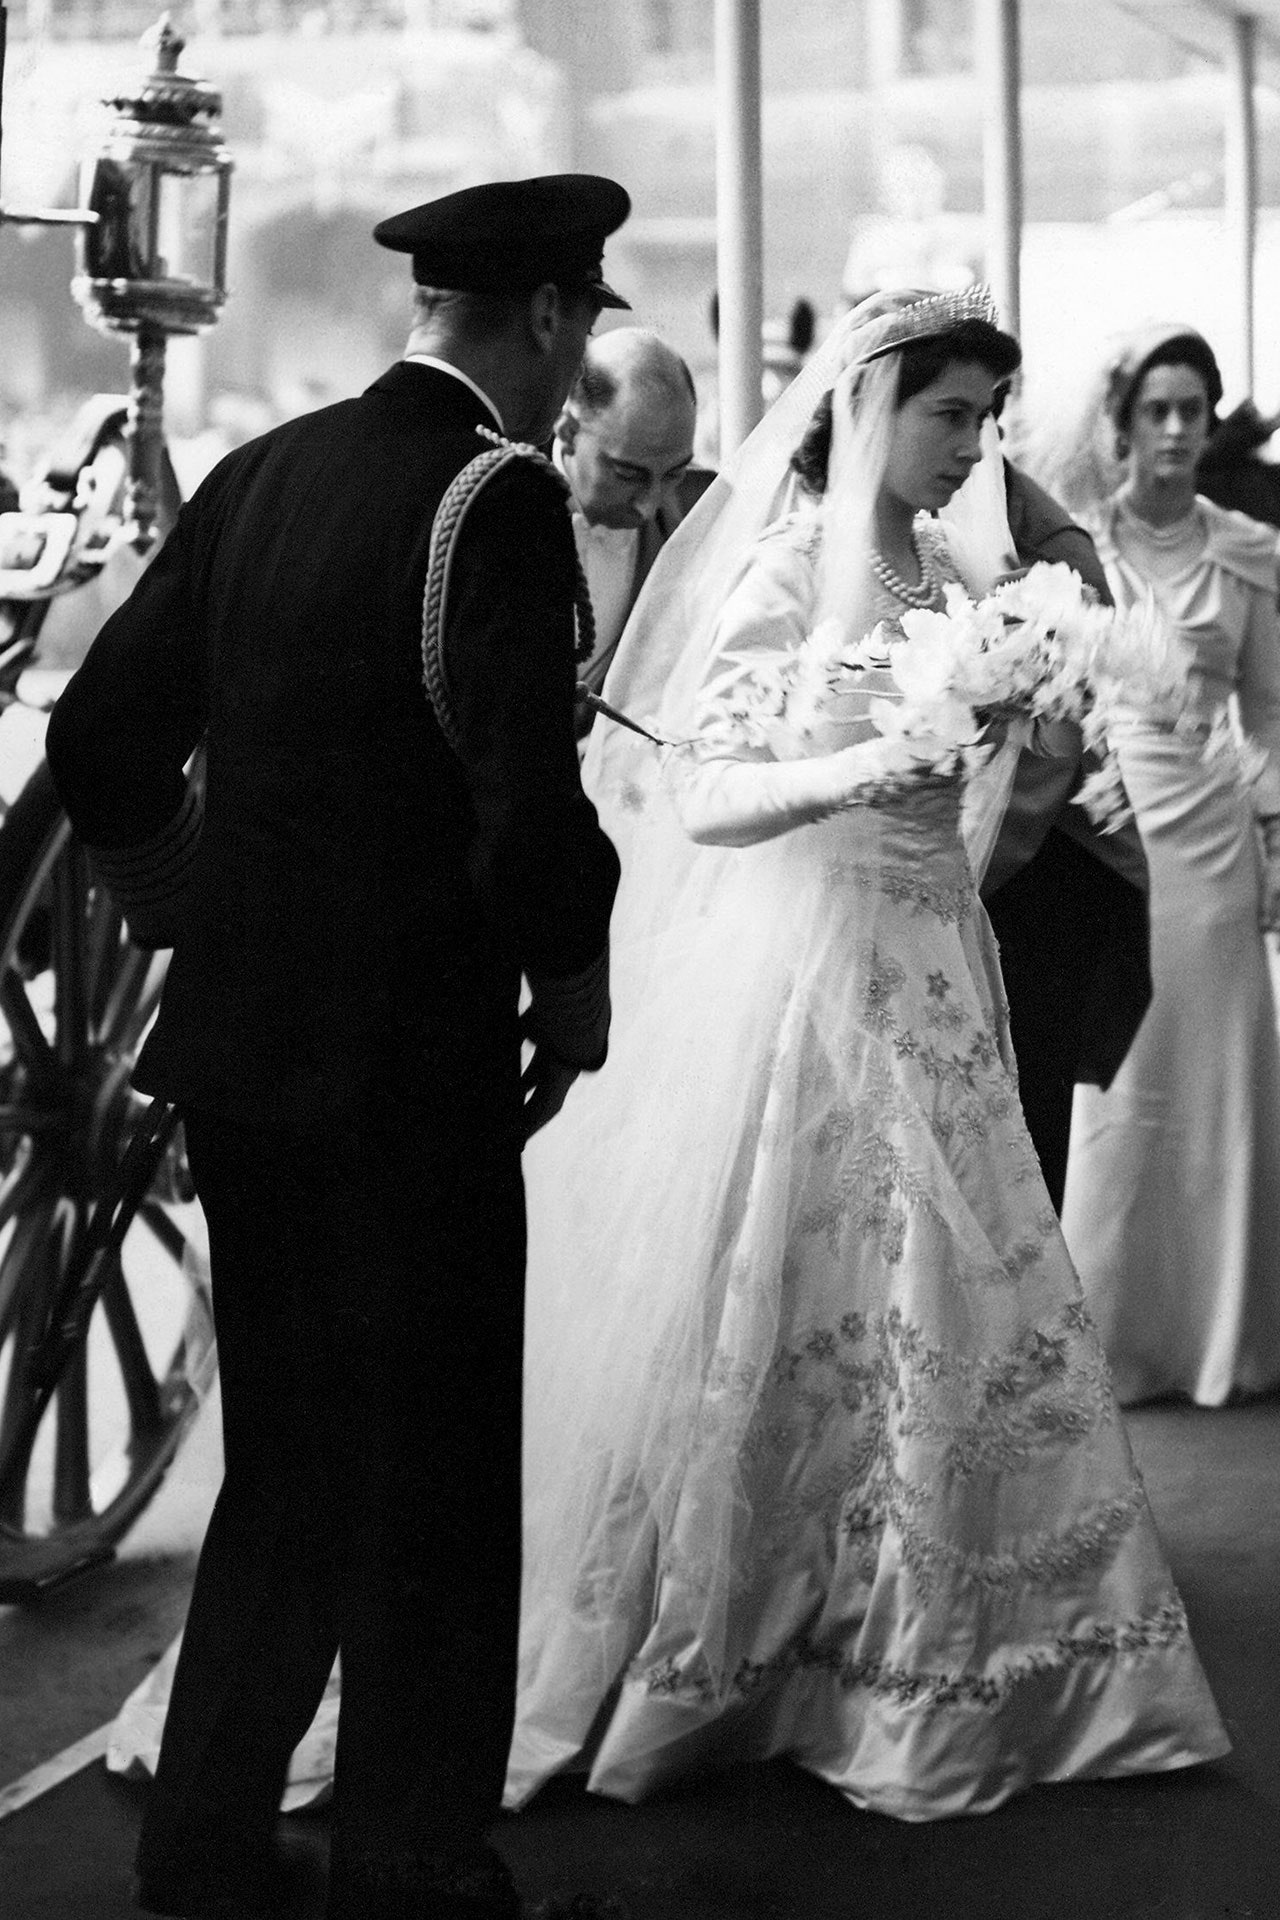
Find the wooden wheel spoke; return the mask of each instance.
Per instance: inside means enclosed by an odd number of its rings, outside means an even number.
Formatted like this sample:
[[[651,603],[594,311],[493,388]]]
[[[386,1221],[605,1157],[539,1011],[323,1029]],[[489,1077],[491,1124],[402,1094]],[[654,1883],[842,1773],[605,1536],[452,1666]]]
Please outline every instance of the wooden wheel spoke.
[[[40,1396],[26,1376],[26,1360],[45,1329],[57,1267],[50,1254],[54,1205],[25,1217],[21,1225],[26,1235],[15,1234],[6,1255],[11,1259],[20,1238],[26,1239],[27,1257],[14,1265],[24,1282],[16,1297],[13,1318],[13,1336],[3,1407],[0,1411],[0,1522],[20,1527],[25,1510],[25,1484],[38,1429],[35,1417]]]
[[[161,976],[139,1001],[130,1020],[126,1023],[117,1044],[119,1050],[136,1055],[159,1005],[163,976]]]
[[[164,1250],[177,1265],[181,1266],[185,1257],[188,1243],[187,1236],[158,1201],[146,1200],[141,1205],[137,1217],[148,1228]]]
[[[38,1428],[31,1420],[36,1404],[36,1392],[22,1377],[13,1378],[16,1356],[11,1364],[0,1427],[0,1524],[15,1529],[23,1527],[26,1508],[26,1482]]]
[[[37,1153],[30,1153],[16,1161],[0,1182],[0,1230],[30,1205],[37,1191],[48,1186],[51,1178],[51,1170],[44,1158]]]
[[[95,1032],[99,1034],[107,1016],[125,957],[136,950],[124,946],[122,913],[109,893],[102,885],[93,889],[89,908],[86,948],[86,977],[91,1021]]]
[[[55,1440],[52,1509],[55,1520],[69,1524],[87,1517],[91,1512],[88,1355],[86,1345],[82,1343],[71,1356],[58,1382],[55,1399]]]
[[[26,1066],[36,1074],[48,1074],[54,1065],[54,1054],[29,998],[25,983],[16,971],[7,968],[0,982],[0,1008],[8,1024],[14,1050]]]
[[[41,1194],[41,1170],[30,1166],[21,1170],[13,1180],[9,1209],[11,1216],[18,1216],[12,1234],[0,1260],[0,1339],[13,1319],[30,1316],[32,1323],[42,1327],[49,1314],[56,1277],[56,1265],[49,1253],[56,1199],[46,1191]]]
[[[87,922],[88,870],[86,857],[77,843],[71,841],[54,867],[52,891],[52,958],[55,986],[56,1051],[63,1065],[70,1066],[78,1059],[89,1041],[89,1008],[85,945]]]
[[[99,1038],[105,1047],[114,1050],[132,1050],[156,1009],[167,965],[153,953],[129,945],[123,951],[123,956],[99,1023]]]
[[[62,1124],[61,1116],[45,1108],[15,1102],[0,1104],[0,1135],[16,1133],[30,1135],[54,1131]]]
[[[101,1295],[102,1305],[119,1364],[134,1431],[138,1433],[156,1432],[164,1425],[159,1385],[149,1360],[135,1310],[119,1260],[113,1263]]]

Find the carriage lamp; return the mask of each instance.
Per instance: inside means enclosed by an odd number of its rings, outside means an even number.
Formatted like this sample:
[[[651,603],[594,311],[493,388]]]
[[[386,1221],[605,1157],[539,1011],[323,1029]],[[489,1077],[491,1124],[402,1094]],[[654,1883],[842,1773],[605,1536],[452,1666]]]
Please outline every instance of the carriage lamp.
[[[132,336],[126,509],[135,547],[145,552],[155,540],[163,446],[161,425],[166,337],[171,334],[194,335],[212,327],[226,298],[226,247],[232,161],[217,124],[223,101],[217,88],[177,70],[185,43],[166,13],[143,40],[154,54],[154,68],[137,88],[104,102],[114,113],[99,151],[82,167],[80,201],[97,218],[80,226],[72,292],[90,322],[101,331]]]

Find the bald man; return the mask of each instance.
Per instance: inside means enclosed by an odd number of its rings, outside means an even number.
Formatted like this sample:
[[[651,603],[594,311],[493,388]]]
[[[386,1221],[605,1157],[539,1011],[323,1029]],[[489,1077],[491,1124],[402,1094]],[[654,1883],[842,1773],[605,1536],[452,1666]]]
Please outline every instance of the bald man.
[[[554,459],[570,488],[575,536],[587,579],[596,623],[596,648],[579,677],[591,691],[599,693],[630,611],[662,545],[713,477],[710,471],[692,466],[697,401],[692,377],[684,360],[653,331],[621,326],[590,341],[578,377],[556,425]],[[584,709],[579,731],[590,726],[591,713]]]

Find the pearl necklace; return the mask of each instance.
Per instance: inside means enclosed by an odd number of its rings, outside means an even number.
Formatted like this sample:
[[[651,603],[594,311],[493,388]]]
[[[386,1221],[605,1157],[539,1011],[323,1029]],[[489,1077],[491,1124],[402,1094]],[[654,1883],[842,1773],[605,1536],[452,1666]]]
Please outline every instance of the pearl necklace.
[[[1139,538],[1154,548],[1175,548],[1189,542],[1200,530],[1201,515],[1198,502],[1194,501],[1187,512],[1175,520],[1159,525],[1148,520],[1136,511],[1128,501],[1122,499],[1119,503],[1120,514]]]
[[[912,587],[873,547],[870,557],[871,568],[877,580],[890,596],[913,608],[928,609],[936,597],[936,583],[927,557],[921,553],[919,543],[913,535],[913,548],[921,570],[921,579],[918,586]]]

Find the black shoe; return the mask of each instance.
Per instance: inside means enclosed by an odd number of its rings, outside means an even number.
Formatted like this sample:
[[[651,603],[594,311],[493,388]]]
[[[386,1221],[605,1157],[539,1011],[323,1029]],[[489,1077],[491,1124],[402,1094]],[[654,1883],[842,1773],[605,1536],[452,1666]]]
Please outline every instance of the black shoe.
[[[301,1920],[323,1908],[324,1869],[316,1846],[286,1828],[277,1836],[265,1861],[220,1865],[216,1870],[140,1867],[134,1885],[135,1904],[141,1911],[175,1920]]]
[[[522,1920],[521,1904],[504,1863],[491,1849],[478,1845],[465,1854],[424,1852],[387,1846],[363,1849],[354,1855],[336,1839],[331,1861],[328,1920]]]

